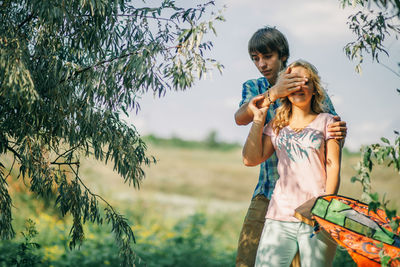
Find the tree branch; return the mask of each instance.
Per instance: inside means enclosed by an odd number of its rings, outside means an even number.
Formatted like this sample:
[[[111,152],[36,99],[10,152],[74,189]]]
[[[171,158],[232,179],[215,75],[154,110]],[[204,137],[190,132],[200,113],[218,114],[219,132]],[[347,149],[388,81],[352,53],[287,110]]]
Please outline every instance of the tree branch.
[[[22,159],[20,154],[15,150],[13,150],[15,149],[11,147],[7,145],[6,144],[6,148],[10,151],[16,156],[17,156],[20,161]]]
[[[9,172],[5,177],[6,180],[7,178],[11,173],[11,172],[13,169],[16,159],[16,157],[14,153],[13,162],[9,171]]]
[[[134,17],[132,16],[143,18],[149,19],[153,19],[161,21],[165,21],[173,23],[175,26],[179,26],[179,24],[174,21],[174,20],[166,18],[158,17],[148,16],[144,16],[129,14],[119,14],[116,16],[123,17]]]
[[[34,13],[32,12],[27,18],[18,25],[18,29],[19,29],[25,24],[34,18]]]
[[[63,79],[59,81],[60,84],[66,81],[68,81],[75,77],[77,75],[91,69],[102,65],[105,64],[113,62],[113,61],[128,57],[132,55],[137,54],[137,51],[136,51],[125,54],[118,57],[112,58],[107,60],[103,60],[97,63],[79,70],[75,71],[70,77],[66,78]]]
[[[91,192],[89,188],[85,185],[79,176],[77,171],[70,166],[69,166],[72,171],[75,175],[75,177],[90,195],[94,196],[93,197],[101,199],[112,211],[113,213],[117,214],[113,207],[102,197],[101,196]],[[79,169],[79,164],[78,167]]]
[[[58,156],[53,162],[50,163],[52,164],[56,164],[57,160],[62,157],[66,154],[76,149],[81,145],[79,144],[71,148],[63,153],[59,155]]]
[[[78,161],[76,162],[50,162],[50,164],[55,165],[75,165],[79,166],[80,164],[80,162]]]
[[[378,63],[390,71],[397,76],[400,77],[400,74],[398,73],[397,72],[386,65],[380,62],[378,62]]]

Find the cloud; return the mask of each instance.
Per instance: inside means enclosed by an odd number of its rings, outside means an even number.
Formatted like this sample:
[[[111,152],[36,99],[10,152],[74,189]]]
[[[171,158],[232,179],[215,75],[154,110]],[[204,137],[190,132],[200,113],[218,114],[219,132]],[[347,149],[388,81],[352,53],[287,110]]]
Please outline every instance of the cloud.
[[[363,145],[375,143],[379,143],[381,137],[387,137],[389,138],[393,136],[393,131],[392,127],[394,123],[392,119],[382,119],[381,121],[354,123],[350,124],[348,131],[348,136],[346,139],[346,146],[351,150],[355,151],[359,149]]]
[[[281,22],[280,24],[289,25],[288,30],[296,37],[308,43],[319,43],[323,44],[331,42],[333,40],[341,39],[352,35],[351,34],[346,25],[347,18],[351,10],[341,10],[339,6],[333,1],[325,1],[316,0],[303,2],[295,1],[290,1],[292,4],[281,5],[281,12],[275,12],[275,19]],[[286,16],[282,16],[282,14],[289,14]]]
[[[257,21],[263,25],[275,25],[279,27],[282,25],[286,26],[285,32],[298,38],[309,44],[314,43],[325,44],[351,36],[351,32],[346,25],[347,17],[355,10],[351,8],[342,9],[337,1],[319,0],[310,0],[306,1],[290,0],[283,1],[267,0],[255,0],[251,1],[252,8],[248,8],[249,2],[241,0],[226,0],[225,2],[229,9],[241,10],[243,17],[239,18],[240,12],[230,19],[245,19],[249,15],[252,21]],[[252,14],[246,14],[247,10],[251,10]]]
[[[239,98],[232,97],[228,97],[223,100],[223,106],[231,110],[236,111],[238,109],[240,100]]]
[[[125,114],[121,114],[121,119],[127,123],[129,125],[134,125],[134,126],[139,133],[143,135],[148,133],[148,124],[146,119],[145,116],[141,116],[132,112],[128,118]]]
[[[331,100],[334,106],[334,107],[338,107],[344,104],[345,100],[344,102],[343,96],[342,98],[341,96],[336,94],[332,95],[331,95],[328,93]]]

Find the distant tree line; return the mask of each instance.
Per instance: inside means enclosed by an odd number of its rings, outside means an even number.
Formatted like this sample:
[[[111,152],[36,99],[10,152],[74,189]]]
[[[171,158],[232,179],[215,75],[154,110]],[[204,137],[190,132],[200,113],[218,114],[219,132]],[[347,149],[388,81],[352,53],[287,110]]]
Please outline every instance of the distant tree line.
[[[189,140],[174,136],[168,138],[164,138],[151,134],[144,136],[143,139],[146,143],[153,144],[160,146],[165,146],[185,148],[192,149],[202,149],[225,150],[229,150],[241,148],[240,144],[236,142],[227,142],[218,140],[218,133],[214,130],[208,133],[206,137],[202,140]]]

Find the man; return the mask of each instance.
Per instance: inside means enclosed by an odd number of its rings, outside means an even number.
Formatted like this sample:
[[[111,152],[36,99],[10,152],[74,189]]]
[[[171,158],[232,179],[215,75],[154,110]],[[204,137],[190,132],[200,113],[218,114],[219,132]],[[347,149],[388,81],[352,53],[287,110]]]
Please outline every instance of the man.
[[[242,98],[240,103],[240,107],[235,114],[235,120],[238,125],[246,125],[253,121],[253,115],[248,106],[249,101],[254,97],[261,94],[265,95],[264,101],[256,104],[261,106],[264,104],[271,104],[267,115],[265,125],[274,117],[275,109],[279,107],[279,98],[284,97],[300,89],[307,81],[307,79],[296,74],[292,74],[290,69],[286,69],[283,74],[278,75],[286,66],[290,54],[288,43],[284,35],[276,29],[271,27],[265,27],[255,32],[249,41],[248,51],[251,58],[257,68],[263,76],[259,79],[246,81],[243,85]],[[260,167],[259,181],[256,187],[240,233],[236,262],[236,266],[244,267],[254,265],[259,240],[264,226],[265,216],[275,183],[278,178],[277,167],[277,159],[274,154],[267,161],[262,163]],[[329,131],[338,139],[344,139],[347,130],[345,122],[340,121],[340,118],[336,116],[337,121],[329,126]],[[328,96],[325,103],[330,114],[337,115]],[[295,258],[291,266],[300,266],[298,254]]]

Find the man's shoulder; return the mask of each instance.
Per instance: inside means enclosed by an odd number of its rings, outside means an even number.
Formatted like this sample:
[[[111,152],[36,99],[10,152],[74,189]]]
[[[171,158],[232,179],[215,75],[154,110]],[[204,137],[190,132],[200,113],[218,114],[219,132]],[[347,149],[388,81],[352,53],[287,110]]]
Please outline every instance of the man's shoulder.
[[[262,94],[266,92],[269,86],[269,84],[266,78],[262,77],[261,78],[248,80],[243,84],[242,91],[242,99],[239,105],[241,106],[245,103],[249,102],[251,98],[252,98],[260,94]]]
[[[255,79],[250,79],[244,82],[243,85],[244,88],[252,88],[265,89],[269,87],[269,84],[266,78],[262,77]]]

